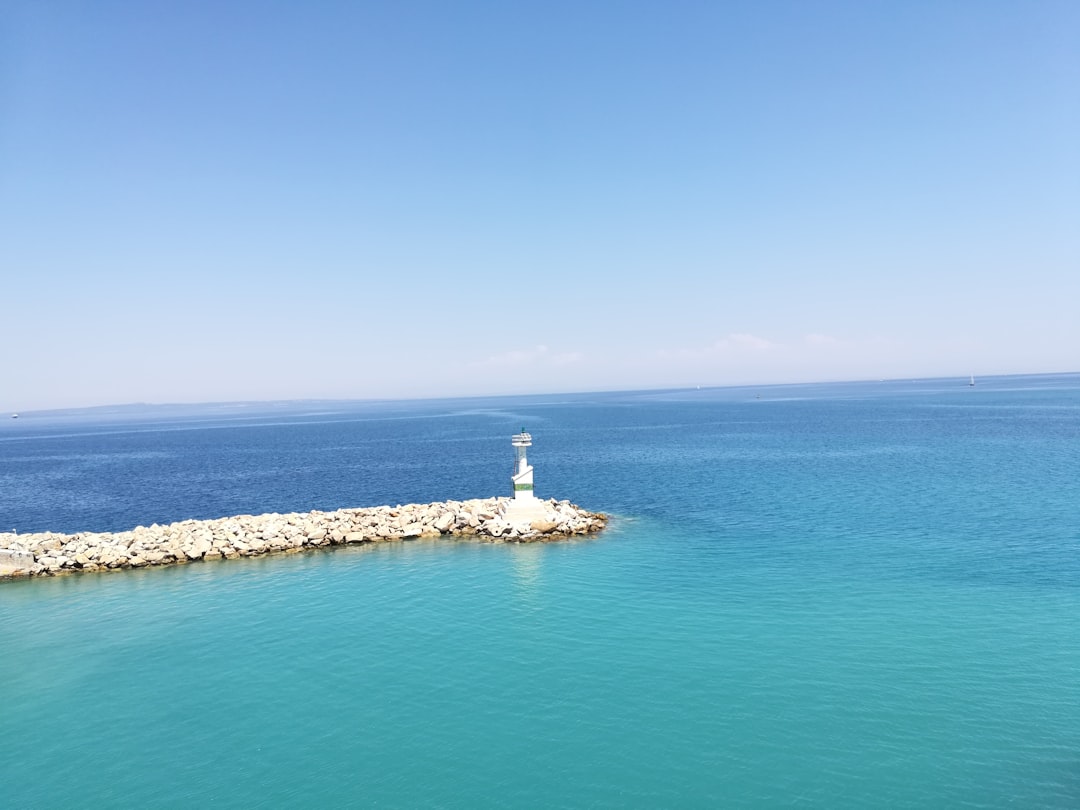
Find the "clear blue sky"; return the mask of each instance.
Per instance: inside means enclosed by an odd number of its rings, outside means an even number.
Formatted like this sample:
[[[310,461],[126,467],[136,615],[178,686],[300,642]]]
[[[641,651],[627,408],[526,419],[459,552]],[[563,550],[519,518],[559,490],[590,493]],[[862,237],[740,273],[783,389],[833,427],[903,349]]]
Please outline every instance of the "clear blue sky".
[[[1079,370],[1080,349],[1080,2],[427,2],[33,2],[0,5],[0,410],[17,410],[129,402],[428,396]]]

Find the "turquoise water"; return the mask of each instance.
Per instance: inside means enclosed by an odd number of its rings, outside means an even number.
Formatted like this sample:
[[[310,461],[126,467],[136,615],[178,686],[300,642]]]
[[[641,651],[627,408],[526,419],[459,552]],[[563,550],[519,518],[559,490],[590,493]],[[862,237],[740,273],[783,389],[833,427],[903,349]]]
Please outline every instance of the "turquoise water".
[[[6,583],[0,587],[0,781],[7,806],[574,806],[1077,807],[1080,796],[1080,376],[985,379],[973,390],[953,380],[416,403],[293,405],[237,413],[214,409],[39,416],[0,428],[0,523],[22,529],[108,529],[185,517],[476,496],[504,491],[512,457],[508,436],[524,424],[533,434],[538,491],[616,513],[611,529],[595,540],[525,547],[430,541],[114,574]]]

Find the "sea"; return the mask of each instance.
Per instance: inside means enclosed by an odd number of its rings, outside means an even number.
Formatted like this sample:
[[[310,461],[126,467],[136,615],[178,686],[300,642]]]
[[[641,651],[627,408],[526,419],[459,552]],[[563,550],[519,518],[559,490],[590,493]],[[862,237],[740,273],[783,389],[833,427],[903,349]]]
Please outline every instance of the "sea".
[[[113,531],[190,519],[510,495],[514,432],[529,430],[537,493],[611,514],[610,528],[594,538],[522,545],[429,539],[153,569],[0,582],[0,805],[6,808],[138,807],[639,808],[1080,808],[1080,374],[919,380],[390,402],[310,402],[109,408],[5,416],[0,425],[0,530]]]

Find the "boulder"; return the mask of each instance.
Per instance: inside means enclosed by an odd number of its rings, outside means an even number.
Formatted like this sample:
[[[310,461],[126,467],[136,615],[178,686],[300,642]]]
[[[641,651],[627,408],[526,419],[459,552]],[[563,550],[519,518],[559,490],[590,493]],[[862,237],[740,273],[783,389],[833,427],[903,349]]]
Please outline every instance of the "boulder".
[[[0,566],[10,567],[17,569],[29,569],[35,562],[34,554],[30,552],[12,549],[0,549]]]

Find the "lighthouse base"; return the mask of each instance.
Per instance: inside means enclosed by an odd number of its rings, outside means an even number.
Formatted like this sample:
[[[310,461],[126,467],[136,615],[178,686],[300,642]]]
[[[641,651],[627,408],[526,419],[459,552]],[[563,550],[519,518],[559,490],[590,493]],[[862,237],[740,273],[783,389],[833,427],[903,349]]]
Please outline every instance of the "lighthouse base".
[[[547,516],[550,506],[547,502],[534,498],[514,498],[506,501],[501,510],[501,514],[504,520],[514,526],[519,527],[527,526],[534,520],[542,520]]]

